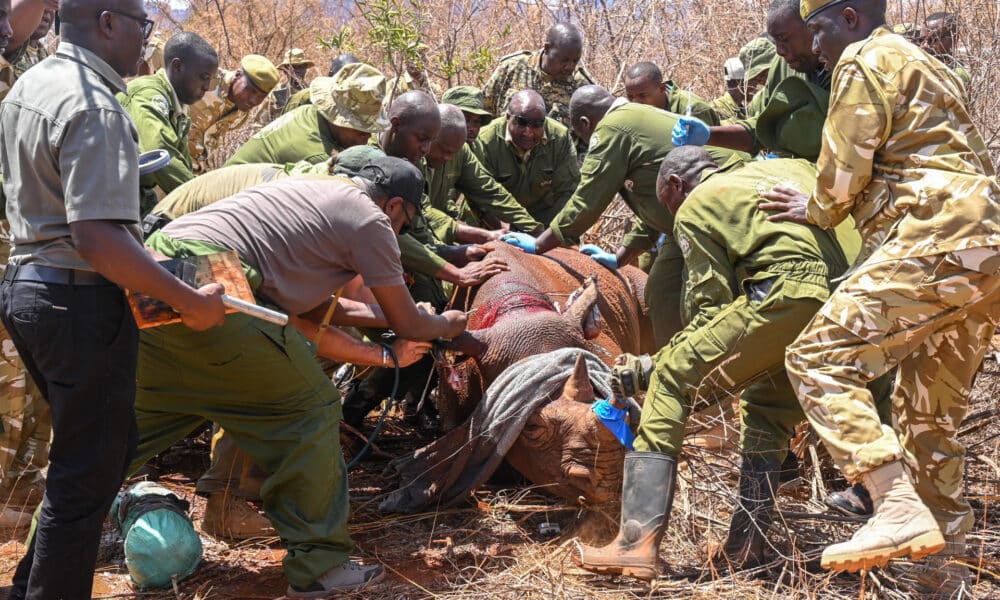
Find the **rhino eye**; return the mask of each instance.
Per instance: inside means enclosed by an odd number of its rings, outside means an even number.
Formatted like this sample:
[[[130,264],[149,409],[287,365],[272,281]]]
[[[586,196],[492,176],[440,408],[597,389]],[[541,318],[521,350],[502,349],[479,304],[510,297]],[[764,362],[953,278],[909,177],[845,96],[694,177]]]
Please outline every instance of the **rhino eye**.
[[[542,447],[549,443],[554,437],[555,433],[555,429],[553,425],[545,419],[536,414],[531,417],[521,433],[521,440],[528,445],[532,447]]]

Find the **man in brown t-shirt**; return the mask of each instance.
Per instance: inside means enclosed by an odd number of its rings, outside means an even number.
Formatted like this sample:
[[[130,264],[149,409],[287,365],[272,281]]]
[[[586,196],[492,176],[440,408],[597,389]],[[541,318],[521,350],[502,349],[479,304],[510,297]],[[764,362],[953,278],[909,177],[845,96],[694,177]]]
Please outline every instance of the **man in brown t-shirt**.
[[[348,487],[338,434],[341,411],[337,390],[321,369],[303,331],[313,334],[338,289],[360,274],[382,308],[386,324],[403,338],[418,340],[454,337],[465,329],[465,315],[457,310],[434,316],[417,310],[405,285],[395,236],[418,214],[424,182],[419,170],[402,159],[381,157],[362,167],[360,179],[295,177],[263,184],[179,218],[148,238],[147,246],[171,258],[235,249],[244,264],[258,299],[290,313],[291,322],[285,328],[240,314],[230,315],[222,331],[203,336],[172,325],[141,332],[136,414],[139,432],[138,458],[131,468],[135,469],[206,420],[217,422],[268,476],[262,488],[265,512],[287,547],[284,569],[290,585],[285,595],[290,598],[317,597],[318,593],[353,589],[383,576],[382,566],[363,566],[348,559],[353,545],[347,533]]]

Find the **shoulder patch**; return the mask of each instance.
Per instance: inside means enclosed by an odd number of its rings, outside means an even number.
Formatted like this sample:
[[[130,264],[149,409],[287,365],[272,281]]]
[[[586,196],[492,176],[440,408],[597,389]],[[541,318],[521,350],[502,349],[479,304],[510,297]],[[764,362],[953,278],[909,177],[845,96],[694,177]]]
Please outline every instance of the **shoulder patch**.
[[[691,245],[690,241],[684,233],[679,232],[677,235],[677,242],[680,248],[685,259],[687,259],[690,253]]]
[[[599,135],[596,132],[591,135],[590,140],[588,145],[588,149],[592,150],[596,145],[600,143]]]
[[[165,96],[159,94],[152,97],[150,101],[154,108],[165,118],[169,118],[170,114],[170,103]]]

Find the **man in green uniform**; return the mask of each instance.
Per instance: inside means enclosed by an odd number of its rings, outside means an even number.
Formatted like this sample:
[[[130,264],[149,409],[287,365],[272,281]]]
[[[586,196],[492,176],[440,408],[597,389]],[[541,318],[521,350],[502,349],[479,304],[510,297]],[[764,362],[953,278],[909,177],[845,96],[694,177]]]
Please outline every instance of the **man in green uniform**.
[[[623,355],[625,365],[615,368],[614,382],[626,368],[635,372],[639,390],[648,388],[634,450],[626,456],[620,535],[603,548],[581,546],[576,562],[591,571],[654,579],[658,570],[658,547],[669,518],[676,472],[688,414],[705,403],[725,403],[754,381],[768,382],[770,393],[741,396],[741,465],[738,507],[734,510],[727,539],[716,557],[736,568],[750,568],[765,563],[766,533],[772,521],[779,470],[802,412],[784,371],[784,350],[828,298],[833,280],[847,269],[849,262],[835,234],[813,226],[773,222],[758,207],[761,192],[778,185],[809,192],[815,184],[816,169],[807,161],[782,159],[747,163],[735,159],[720,167],[703,148],[685,146],[673,150],[660,165],[656,193],[662,205],[675,215],[674,236],[683,252],[684,266],[683,312],[686,325],[653,359]],[[844,235],[858,236],[848,226]]]
[[[775,46],[765,35],[754,39],[741,48],[738,58],[728,60],[724,66],[727,93],[711,103],[723,121],[733,121],[746,118],[749,103],[766,80],[775,54]]]
[[[536,240],[525,234],[508,234],[500,238],[529,252],[540,254],[558,246],[573,246],[597,222],[618,193],[638,218],[639,227],[626,236],[616,254],[603,252],[593,257],[609,268],[615,269],[630,262],[653,246],[661,235],[665,236],[650,272],[646,290],[646,300],[649,307],[657,346],[663,346],[681,328],[680,309],[681,274],[683,263],[680,250],[673,238],[673,217],[656,199],[655,188],[658,165],[674,146],[663,132],[671,130],[677,122],[678,115],[646,105],[615,98],[605,88],[595,85],[582,88],[574,93],[571,105],[573,127],[579,138],[589,140],[589,150],[581,168],[580,184],[561,212],[551,221],[548,229]],[[711,150],[719,160],[728,159],[732,152]]]
[[[922,30],[921,46],[929,53],[943,62],[953,70],[963,83],[968,93],[971,79],[967,66],[955,57],[955,47],[959,32],[959,25],[957,16],[953,13],[943,12],[936,12],[927,16]]]
[[[485,97],[481,89],[471,86],[455,86],[445,91],[441,99],[441,103],[454,105],[461,109],[466,121],[467,134],[466,139],[467,144],[471,146],[475,141],[482,127],[492,119],[492,114],[485,108]]]
[[[473,146],[473,151],[488,173],[508,191],[529,213],[533,219],[547,224],[561,211],[575,190],[580,180],[580,176],[575,145],[568,129],[559,122],[546,117],[545,103],[541,95],[532,90],[524,90],[512,96],[506,115],[495,120],[483,129]]]
[[[239,70],[234,71],[219,69],[208,92],[189,108],[191,127],[189,134],[189,148],[194,165],[194,171],[198,173],[206,172],[218,165],[218,156],[210,162],[211,155],[217,150],[224,135],[242,128],[247,122],[251,110],[262,102],[278,82],[278,71],[268,59],[259,55],[247,55],[242,59]]]
[[[782,156],[793,157],[804,157],[782,148],[769,148],[757,135],[757,121],[785,80],[794,77],[805,80],[820,90],[830,91],[830,73],[812,50],[812,37],[799,14],[799,0],[772,0],[767,13],[767,30],[774,42],[777,55],[770,65],[765,85],[754,97],[747,110],[748,117],[733,124],[710,128],[686,118],[681,121],[681,126],[674,131],[674,143],[680,146],[697,142],[692,130],[702,130],[697,134],[706,138],[708,144],[747,152],[754,155],[762,152],[775,151]],[[809,140],[799,140],[797,147],[818,147],[820,135],[818,128],[809,128],[802,134]]]
[[[497,239],[501,232],[499,228],[505,223],[515,230],[537,234],[544,230],[544,225],[535,220],[510,193],[494,180],[466,144],[466,119],[459,107],[440,103],[441,129],[426,158],[429,175],[427,197],[430,207],[436,209],[436,216],[427,215],[429,222],[437,238],[446,243],[484,243]],[[479,226],[495,224],[490,232]],[[461,193],[462,209],[456,204]],[[442,213],[449,219],[439,218]]]
[[[119,95],[119,100],[134,122],[138,135],[141,152],[164,149],[171,155],[170,163],[165,167],[140,179],[142,191],[141,214],[145,215],[157,201],[156,187],[165,195],[195,176],[187,137],[191,124],[187,107],[201,99],[207,91],[218,68],[218,57],[214,49],[202,38],[195,33],[183,32],[169,39],[164,50],[165,67],[154,74],[133,79],[129,84],[127,93]]]
[[[389,326],[407,339],[428,340],[456,335],[465,329],[465,315],[455,310],[434,316],[417,310],[405,287],[395,238],[400,229],[418,214],[423,181],[418,169],[394,158],[379,158],[362,169],[361,180],[296,177],[264,184],[175,220],[147,240],[149,248],[173,258],[230,250],[237,251],[258,298],[291,314],[291,323],[283,327],[239,314],[229,316],[221,332],[197,336],[174,324],[142,331],[136,409],[139,443],[133,470],[209,418],[217,423],[269,474],[261,490],[266,513],[288,549],[282,565],[290,584],[285,596],[292,598],[322,598],[336,591],[351,591],[383,576],[381,566],[362,566],[348,558],[353,547],[347,532],[348,485],[337,433],[341,412],[337,390],[315,360],[314,350],[296,324],[321,322],[337,289],[360,274],[381,306]]]
[[[512,96],[517,92],[528,89],[537,91],[543,98],[548,109],[547,116],[569,126],[569,104],[572,94],[582,86],[595,83],[583,67],[579,65],[583,49],[582,33],[575,25],[568,23],[558,23],[548,30],[543,48],[537,51],[522,51],[503,57],[484,87],[486,110],[495,116],[506,113]]]
[[[664,81],[662,71],[652,62],[641,62],[634,65],[627,70],[624,81],[627,99],[632,102],[649,105],[675,114],[692,116],[710,125],[719,125],[720,117],[710,104],[692,92],[680,89],[670,80]]]
[[[333,151],[340,151],[352,146],[366,144],[372,135],[384,131],[389,124],[381,113],[381,103],[385,93],[385,78],[378,70],[362,62],[345,66],[333,78],[319,77],[310,84],[311,103],[298,108],[269,124],[243,144],[224,165],[269,163],[282,164],[303,161],[318,163],[327,160]]]
[[[910,572],[929,576],[930,593],[947,597],[969,583],[967,568],[946,559],[964,554],[965,534],[973,525],[973,512],[962,496],[964,449],[955,436],[967,409],[969,388],[1000,318],[1000,195],[986,146],[962,102],[962,82],[947,66],[885,27],[885,2],[877,0],[802,1],[802,12],[824,61],[836,66],[815,191],[809,196],[779,188],[766,195],[782,216],[831,228],[852,214],[865,243],[860,259],[821,310],[787,352],[787,370],[808,418],[846,478],[864,482],[874,501],[875,515],[848,541],[827,547],[821,560],[824,567],[851,571],[885,565],[891,558],[945,552]],[[893,427],[881,423],[865,383],[895,368],[899,370],[892,396]]]

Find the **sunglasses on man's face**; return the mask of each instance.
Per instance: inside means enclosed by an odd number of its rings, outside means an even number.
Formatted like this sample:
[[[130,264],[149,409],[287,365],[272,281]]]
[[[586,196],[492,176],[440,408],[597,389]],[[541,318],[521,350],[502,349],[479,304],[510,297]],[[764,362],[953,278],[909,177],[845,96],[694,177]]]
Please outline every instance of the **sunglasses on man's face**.
[[[526,128],[528,127],[538,129],[543,127],[545,123],[545,118],[537,119],[531,119],[518,115],[511,115],[515,122],[519,127]]]

